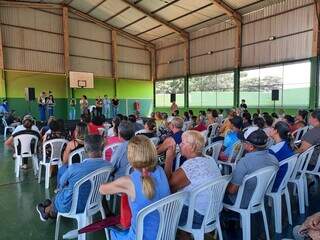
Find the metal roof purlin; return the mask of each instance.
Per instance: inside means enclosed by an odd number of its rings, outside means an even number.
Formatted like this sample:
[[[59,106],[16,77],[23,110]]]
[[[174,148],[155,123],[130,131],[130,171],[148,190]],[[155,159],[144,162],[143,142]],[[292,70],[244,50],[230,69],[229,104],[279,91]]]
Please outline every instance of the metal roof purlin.
[[[1,0],[0,2],[0,6],[15,7],[24,7],[41,8],[48,8],[46,9],[55,8],[62,8],[62,6],[58,4],[46,3],[27,2],[13,1],[5,1]]]
[[[171,23],[170,23],[158,16],[149,12],[148,12],[142,8],[140,6],[136,5],[128,0],[121,0],[132,8],[137,10],[154,20],[171,29],[175,32],[179,34],[183,39],[188,39],[189,37],[189,33],[183,30]]]
[[[110,30],[114,30],[119,33],[119,34],[128,38],[135,41],[136,42],[147,47],[154,48],[155,48],[155,45],[143,39],[133,35],[116,27],[104,22],[99,20],[94,17],[76,9],[72,7],[68,6],[69,10],[73,13],[94,23],[102,27],[106,28]]]
[[[242,16],[237,12],[225,3],[224,1],[220,0],[211,0],[214,4],[216,6],[226,13],[229,17],[235,21],[237,25],[242,23]]]

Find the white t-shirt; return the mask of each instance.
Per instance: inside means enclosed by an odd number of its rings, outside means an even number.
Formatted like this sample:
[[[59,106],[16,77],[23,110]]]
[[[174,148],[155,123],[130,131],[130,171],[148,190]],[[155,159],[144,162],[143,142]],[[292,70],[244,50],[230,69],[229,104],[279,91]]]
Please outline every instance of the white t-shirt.
[[[182,190],[188,191],[190,192],[199,186],[207,182],[210,182],[221,176],[220,170],[214,160],[209,158],[201,157],[195,157],[197,158],[190,159],[184,162],[181,167],[190,182],[191,183]],[[205,214],[208,207],[209,201],[209,197],[207,192],[203,192],[198,195],[196,202],[195,210],[199,213],[203,215]],[[188,205],[188,203],[185,204]]]
[[[20,125],[16,127],[13,132],[12,135],[18,133],[18,132],[26,130],[26,128],[22,125]],[[36,127],[38,126],[32,125],[31,130],[35,131],[39,133],[39,129]]]

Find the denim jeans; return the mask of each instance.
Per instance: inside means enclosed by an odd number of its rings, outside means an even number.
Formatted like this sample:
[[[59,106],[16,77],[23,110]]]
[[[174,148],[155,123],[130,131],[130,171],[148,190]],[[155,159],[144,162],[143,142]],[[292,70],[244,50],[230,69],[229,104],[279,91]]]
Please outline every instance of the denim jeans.
[[[73,107],[71,107],[69,111],[69,120],[75,120],[76,116],[76,109]]]

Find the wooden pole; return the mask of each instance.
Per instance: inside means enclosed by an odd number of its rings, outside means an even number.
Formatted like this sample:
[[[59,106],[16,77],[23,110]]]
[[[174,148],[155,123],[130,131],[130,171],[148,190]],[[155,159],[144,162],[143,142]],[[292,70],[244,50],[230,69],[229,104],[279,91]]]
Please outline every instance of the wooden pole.
[[[64,67],[65,77],[66,97],[67,101],[66,106],[66,111],[67,109],[66,116],[68,116],[69,110],[70,95],[71,89],[70,91],[69,77],[70,65],[69,46],[69,31],[68,12],[68,7],[63,7],[62,11],[63,11],[62,17],[63,29],[63,36],[64,56]]]
[[[114,82],[114,95],[117,96],[117,90],[118,72],[118,59],[117,42],[117,32],[114,30],[112,30],[111,33],[111,45],[112,63],[112,78]]]
[[[0,25],[0,77],[1,93],[0,91],[1,97],[7,98],[6,97],[6,82],[4,68],[4,57],[3,48],[2,37],[1,22]]]

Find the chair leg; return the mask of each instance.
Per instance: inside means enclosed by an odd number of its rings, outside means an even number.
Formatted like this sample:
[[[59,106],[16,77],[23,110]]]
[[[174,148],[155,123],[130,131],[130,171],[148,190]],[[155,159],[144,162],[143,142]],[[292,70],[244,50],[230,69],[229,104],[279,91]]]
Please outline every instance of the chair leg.
[[[199,231],[193,231],[192,233],[194,240],[204,240],[204,233],[202,231],[198,230]]]
[[[288,220],[289,224],[292,225],[292,217],[291,208],[290,195],[287,187],[285,190],[285,198],[287,210]]]
[[[39,169],[38,160],[36,156],[32,156],[33,168],[35,177],[37,174]]]
[[[4,130],[4,139],[6,139],[7,133],[7,127],[5,127]]]
[[[304,203],[305,197],[304,192],[305,192],[303,188],[303,182],[301,185],[301,182],[298,182],[297,186],[298,198],[299,204],[299,208],[300,214],[305,214],[305,201]]]
[[[56,221],[55,236],[55,240],[58,240],[59,239],[59,235],[60,221],[61,217],[58,213]]]
[[[41,174],[42,166],[40,163],[39,167],[38,178],[38,182],[40,185],[41,179]]]
[[[241,213],[242,230],[243,234],[242,233],[243,237],[243,240],[251,239],[251,221],[250,217],[251,218],[250,214],[247,214]]]
[[[78,223],[78,230],[86,226],[87,224],[87,220],[85,216],[81,216],[77,219]],[[78,236],[78,240],[86,240],[86,233],[82,233],[84,234],[79,234]]]
[[[262,206],[262,213],[264,224],[265,232],[266,236],[266,240],[270,240],[270,238],[268,226],[267,218],[265,210],[265,208],[266,207]],[[281,205],[280,206],[281,208]]]
[[[106,215],[103,207],[101,203],[100,206],[99,206],[102,219],[105,219],[106,217]]]
[[[275,229],[276,233],[282,233],[282,210],[281,206],[282,206],[281,202],[282,202],[281,196],[274,196],[273,198],[272,196],[273,201],[274,219]]]
[[[48,189],[49,187],[50,173],[50,165],[45,165],[46,169],[45,176],[45,188]]]
[[[221,227],[219,217],[216,222],[216,227],[219,238],[219,240],[223,240],[223,237]]]
[[[309,204],[308,192],[308,188],[307,179],[305,175],[303,178],[303,182],[304,188],[303,186],[305,198],[305,206],[307,206],[308,208]]]
[[[20,168],[20,163],[21,159],[20,156],[16,156],[15,163],[15,170],[16,178],[19,178]]]

